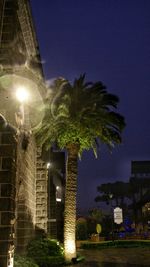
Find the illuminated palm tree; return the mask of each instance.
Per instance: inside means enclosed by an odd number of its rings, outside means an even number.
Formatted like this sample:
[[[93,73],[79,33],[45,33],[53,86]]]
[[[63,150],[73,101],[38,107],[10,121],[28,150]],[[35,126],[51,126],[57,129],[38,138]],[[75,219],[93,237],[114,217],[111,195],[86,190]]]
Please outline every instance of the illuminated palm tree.
[[[118,107],[117,106],[119,100],[117,96],[108,93],[105,86],[101,82],[91,83],[85,83],[85,75],[82,75],[71,84],[68,80],[60,78],[55,81],[49,96],[46,101],[45,110],[45,115],[42,122],[36,130],[36,136],[39,144],[42,145],[48,150],[52,144],[57,143],[57,146],[61,149],[65,149],[67,153],[67,171],[66,176],[65,199],[64,226],[64,242],[65,258],[70,261],[71,259],[76,257],[75,235],[76,217],[76,203],[77,181],[77,174],[78,156],[80,157],[83,151],[93,149],[95,155],[100,143],[105,143],[111,148],[117,143],[121,143],[121,137],[120,135],[125,125],[123,117],[112,110]]]

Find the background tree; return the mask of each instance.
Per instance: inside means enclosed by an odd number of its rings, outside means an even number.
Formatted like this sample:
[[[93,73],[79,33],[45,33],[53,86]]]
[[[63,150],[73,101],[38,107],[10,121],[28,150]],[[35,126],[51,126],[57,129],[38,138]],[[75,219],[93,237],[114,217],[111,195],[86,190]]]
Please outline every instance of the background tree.
[[[150,196],[148,199],[147,196],[149,195],[150,185],[150,178],[145,178],[133,177],[131,178],[130,178],[129,182],[117,181],[113,183],[109,183],[101,184],[101,185],[97,187],[97,192],[98,190],[99,194],[95,199],[96,202],[104,202],[108,205],[112,200],[112,206],[118,206],[124,209],[123,210],[124,215],[130,214],[135,223],[135,224],[139,222],[138,221],[142,222],[142,206],[145,202],[144,201],[150,202]],[[112,199],[110,201],[110,195],[112,195]]]
[[[115,206],[119,206],[119,207],[123,208],[125,204],[125,197],[126,199],[129,195],[129,183],[121,181],[115,181],[117,182],[109,183],[101,184],[101,185],[97,187],[97,191],[100,193],[95,199],[96,202],[106,202],[106,204],[109,204],[110,200],[110,195],[111,197],[111,201],[113,201],[113,205]]]
[[[121,133],[125,125],[124,117],[112,110],[117,107],[119,100],[117,96],[108,93],[105,86],[101,82],[91,83],[85,83],[85,75],[82,75],[71,84],[68,80],[60,78],[55,81],[52,89],[45,103],[45,115],[40,125],[36,129],[36,135],[38,143],[44,146],[45,149],[49,149],[55,142],[60,149],[65,149],[67,153],[67,165],[65,195],[64,227],[64,244],[65,258],[69,261],[76,256],[75,236],[76,222],[76,202],[77,180],[77,176],[78,156],[81,156],[83,150],[93,149],[95,155],[100,143],[105,143],[111,149],[116,144],[120,144],[121,140]]]
[[[96,222],[97,223],[101,223],[102,220],[104,215],[102,210],[98,208],[94,208],[90,210],[89,213],[90,217],[94,219]]]

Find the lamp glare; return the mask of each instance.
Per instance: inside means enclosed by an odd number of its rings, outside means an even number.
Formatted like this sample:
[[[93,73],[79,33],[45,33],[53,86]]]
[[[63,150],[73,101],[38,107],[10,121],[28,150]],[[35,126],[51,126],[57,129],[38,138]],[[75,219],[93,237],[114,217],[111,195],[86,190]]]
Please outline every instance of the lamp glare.
[[[16,96],[20,103],[21,102],[22,103],[26,101],[27,100],[29,95],[28,96],[28,91],[23,87],[19,87],[16,92]]]

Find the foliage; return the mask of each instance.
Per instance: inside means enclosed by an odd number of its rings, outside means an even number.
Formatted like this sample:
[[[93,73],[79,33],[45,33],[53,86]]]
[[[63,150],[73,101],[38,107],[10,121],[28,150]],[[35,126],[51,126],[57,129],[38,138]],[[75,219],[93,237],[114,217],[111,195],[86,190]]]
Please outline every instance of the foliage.
[[[119,100],[117,96],[108,93],[105,85],[101,82],[91,83],[93,82],[85,83],[85,75],[81,75],[79,79],[75,79],[74,83],[72,84],[66,79],[61,78],[54,81],[54,84],[51,89],[50,93],[45,102],[44,111],[45,109],[45,115],[42,122],[35,130],[36,137],[39,144],[44,146],[47,150],[55,142],[62,149],[66,148],[68,144],[79,144],[80,148],[80,155],[84,149],[85,150],[93,149],[95,154],[100,142],[107,144],[111,148],[117,143],[121,143],[121,138],[120,134],[125,126],[124,117],[112,110],[118,107],[117,106]]]
[[[87,220],[87,229],[89,239],[90,237],[93,233],[96,233],[96,224],[97,224],[96,220],[91,217],[88,217]]]
[[[14,262],[14,267],[38,267],[38,265],[30,258],[28,258],[24,256],[15,255]]]
[[[87,223],[86,219],[82,218],[79,218],[76,223],[76,239],[79,240],[86,240],[88,235],[87,234]]]
[[[118,205],[122,207],[124,204],[124,198],[129,196],[129,183],[126,183],[121,181],[117,181],[113,183],[109,183],[101,184],[101,185],[97,187],[97,191],[101,194],[95,198],[95,200],[96,202],[103,201],[107,203],[108,204],[112,202],[110,201],[115,201],[115,205],[118,206]],[[110,197],[111,195],[112,197],[112,198]]]
[[[81,75],[79,78],[74,80],[73,85],[66,79],[60,78],[55,80],[50,92],[50,93],[45,102],[44,111],[44,118],[34,131],[38,144],[47,150],[56,143],[59,149],[66,149],[67,153],[67,173],[65,199],[64,224],[65,225],[64,238],[65,258],[70,261],[72,257],[76,257],[75,242],[75,233],[76,195],[77,165],[78,156],[80,157],[83,151],[93,149],[95,156],[97,156],[97,150],[102,142],[112,149],[115,144],[121,144],[121,133],[125,125],[124,117],[113,110],[117,108],[119,101],[117,96],[108,93],[105,86],[102,82],[90,83],[85,83],[85,75]],[[72,236],[74,251],[70,251],[68,244],[70,237],[70,233]],[[72,210],[70,213],[70,205],[72,205]]]
[[[141,221],[142,221],[143,223],[145,218],[141,218],[141,216],[142,212],[138,212],[145,203],[149,202],[150,188],[150,179],[144,178],[135,177],[131,177],[129,181],[130,182],[115,181],[117,182],[111,183],[104,183],[97,187],[97,192],[98,190],[99,194],[95,199],[96,202],[106,202],[104,203],[109,204],[112,206],[119,206],[123,208],[124,216],[129,214],[129,211],[133,219],[136,224]],[[111,194],[112,198],[109,198]]]
[[[30,242],[27,249],[27,256],[31,258],[41,267],[56,266],[63,263],[64,261],[63,251],[61,247],[58,243],[57,241],[48,239],[49,238],[42,238],[38,239],[35,239]]]
[[[109,237],[110,232],[112,229],[112,219],[110,215],[106,215],[103,217],[102,224],[102,234],[100,235],[107,237],[105,238]]]
[[[98,208],[93,208],[93,209],[89,211],[90,217],[94,219],[96,222],[96,223],[100,223],[102,220],[104,215],[103,214],[102,210]]]
[[[89,216],[87,218],[87,229],[88,237],[90,238],[92,234],[98,233],[97,232],[97,225],[102,222],[102,221],[104,217],[104,215],[101,209],[97,208],[92,208],[94,209],[89,210]]]
[[[94,243],[90,242],[85,242],[81,244],[81,248],[86,249],[101,249],[113,247],[125,248],[144,247],[150,247],[150,241],[148,240],[117,240],[115,241],[106,241],[102,242],[104,241]]]

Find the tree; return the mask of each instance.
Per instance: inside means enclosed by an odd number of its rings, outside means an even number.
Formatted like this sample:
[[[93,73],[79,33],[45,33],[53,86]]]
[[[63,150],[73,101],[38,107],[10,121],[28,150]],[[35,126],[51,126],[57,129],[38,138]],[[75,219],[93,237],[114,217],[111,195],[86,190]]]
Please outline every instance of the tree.
[[[111,183],[101,184],[101,185],[97,187],[97,190],[100,194],[95,199],[96,202],[102,201],[100,202],[106,202],[106,204],[109,204],[110,200],[110,195],[112,196],[111,201],[115,202],[115,206],[121,206],[119,207],[123,208],[125,203],[124,204],[124,199],[129,197],[129,192],[130,186],[129,188],[129,183],[120,181],[115,181],[117,182]]]
[[[101,223],[102,220],[104,215],[102,210],[98,208],[94,208],[90,210],[89,211],[90,217],[94,219],[96,222],[97,223]]]
[[[46,100],[45,107],[45,114],[42,121],[35,131],[38,144],[44,146],[47,150],[55,143],[61,149],[65,149],[67,153],[67,165],[65,195],[64,227],[64,244],[65,258],[69,261],[76,256],[75,236],[76,224],[76,202],[77,178],[78,156],[81,157],[83,150],[93,149],[95,154],[101,142],[107,144],[110,149],[116,144],[121,143],[121,133],[125,125],[124,117],[112,110],[117,107],[119,100],[117,96],[108,93],[105,86],[101,82],[91,83],[85,83],[85,75],[81,75],[79,78],[74,80],[73,85],[66,79],[60,78],[55,80],[51,91]]]
[[[77,240],[86,240],[87,238],[88,229],[87,228],[87,220],[84,218],[80,217],[76,222],[76,236]]]

